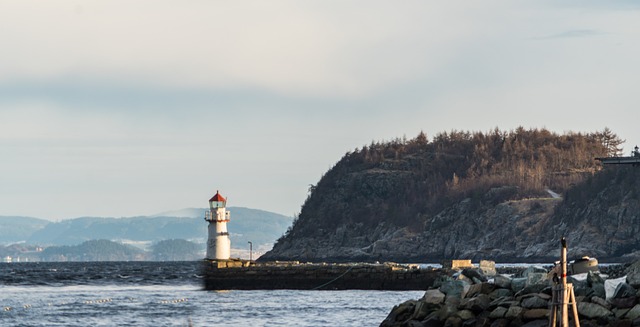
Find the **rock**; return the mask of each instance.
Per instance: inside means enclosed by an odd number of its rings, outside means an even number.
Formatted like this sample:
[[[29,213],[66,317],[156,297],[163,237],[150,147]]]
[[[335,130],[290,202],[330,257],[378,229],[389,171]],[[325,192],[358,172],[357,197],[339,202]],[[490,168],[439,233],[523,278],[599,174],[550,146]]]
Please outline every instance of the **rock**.
[[[489,326],[492,327],[508,327],[510,323],[510,321],[506,319],[497,319]]]
[[[511,288],[514,293],[516,293],[520,291],[525,287],[527,279],[525,278],[514,278],[512,279],[511,280]]]
[[[393,326],[397,322],[402,322],[408,320],[413,313],[417,301],[413,300],[408,300],[398,305],[394,306],[389,314],[381,324],[380,327],[387,326]]]
[[[507,313],[505,314],[505,318],[509,319],[513,319],[521,317],[524,310],[522,307],[518,306],[511,306],[510,308],[509,306]]]
[[[443,326],[444,327],[461,327],[462,323],[462,319],[459,317],[455,316],[451,316],[447,318]]]
[[[548,285],[547,273],[545,272],[541,273],[537,272],[531,272],[527,274],[526,280],[525,287],[533,285],[544,284],[545,286]]]
[[[487,309],[491,301],[488,295],[484,294],[479,294],[475,297],[471,298],[466,298],[461,301],[460,306],[464,309],[470,310],[477,314]]]
[[[410,319],[415,320],[422,320],[432,313],[440,309],[440,306],[437,304],[429,303],[421,301],[418,301],[415,306],[414,312]]]
[[[624,309],[614,308],[610,310],[614,313],[614,314],[617,319],[621,319],[631,310],[629,309]]]
[[[632,321],[627,319],[622,319],[624,320],[616,320],[608,321],[608,326],[611,327],[632,327]]]
[[[614,290],[613,298],[620,298],[635,297],[636,295],[636,291],[630,284],[626,283],[620,283],[616,288],[615,292]]]
[[[423,327],[441,327],[443,326],[443,322],[442,321],[438,319],[436,315],[431,315],[424,320],[422,321]]]
[[[478,268],[464,268],[461,273],[465,276],[472,280],[474,279],[479,280],[482,282],[487,282],[487,279],[482,272],[482,270]]]
[[[530,285],[523,288],[523,289],[516,293],[516,297],[517,296],[528,294],[539,293],[543,291],[544,289],[548,287],[546,284],[533,284],[535,285]]]
[[[626,282],[635,288],[640,288],[640,272],[635,272],[632,274],[627,275]]]
[[[515,298],[511,296],[507,296],[509,297],[503,297],[493,300],[489,305],[489,309],[498,307],[499,306],[508,308],[513,305],[518,303],[518,301],[515,301]]]
[[[592,284],[591,288],[593,292],[592,291],[593,296],[596,296],[605,299],[606,297],[606,292],[605,288],[604,283],[594,283],[596,284]]]
[[[440,304],[444,302],[446,294],[437,289],[433,289],[431,290],[427,290],[423,296],[421,300],[422,301],[427,303],[436,304]]]
[[[473,297],[477,294],[489,294],[495,289],[495,285],[493,284],[488,283],[484,282],[485,283],[475,284],[470,286],[469,289],[466,294],[465,297]]]
[[[613,315],[613,313],[605,308],[599,305],[594,303],[584,302],[578,302],[577,306],[579,314],[590,319],[601,318],[605,318]]]
[[[612,305],[603,298],[597,296],[593,296],[591,299],[591,302],[602,306],[609,310],[611,310]]]
[[[622,309],[627,308],[631,308],[635,306],[637,302],[637,298],[635,297],[628,297],[624,298],[613,298],[609,300],[609,301],[613,307]]]
[[[461,310],[456,313],[456,316],[460,317],[463,320],[468,320],[473,319],[475,318],[475,314],[470,310],[464,309],[466,310]]]
[[[494,278],[494,283],[497,287],[507,289],[511,289],[511,278],[508,277],[503,275],[495,275]]]
[[[534,295],[523,299],[521,303],[522,308],[531,309],[544,308],[548,308],[549,304],[549,302],[539,297]],[[536,318],[531,318],[534,319]]]
[[[600,275],[599,273],[591,271],[590,270],[587,274],[586,283],[587,281],[588,286],[593,287],[594,284],[604,284],[604,280]]]
[[[545,309],[537,308],[538,309],[534,309],[524,310],[522,317],[523,319],[528,321],[533,320],[544,319],[542,318],[548,317],[549,311],[549,309]]]
[[[628,284],[635,288],[640,288],[640,261],[636,261],[627,268],[626,271],[627,276],[626,281]]]
[[[489,318],[494,319],[502,318],[505,317],[506,313],[507,313],[508,309],[504,307],[498,306],[489,314]]]
[[[634,320],[640,318],[640,304],[636,305],[625,314],[624,317],[627,319]]]
[[[510,297],[514,294],[510,289],[498,288],[489,294],[490,299],[494,300],[497,299],[506,297]]]
[[[439,289],[440,291],[446,295],[446,297],[462,298],[465,292],[465,283],[462,281],[457,280],[453,280],[451,281],[447,281],[443,282]]]
[[[536,320],[533,320],[521,326],[522,327],[544,327],[548,326],[549,322],[548,319],[540,319]]]

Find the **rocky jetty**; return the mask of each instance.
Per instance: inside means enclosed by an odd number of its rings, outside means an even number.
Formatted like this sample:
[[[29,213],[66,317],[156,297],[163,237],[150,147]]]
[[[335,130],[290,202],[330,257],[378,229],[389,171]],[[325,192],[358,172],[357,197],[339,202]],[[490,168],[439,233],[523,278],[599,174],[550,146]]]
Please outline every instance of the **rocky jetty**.
[[[540,268],[530,267],[513,276],[498,274],[493,276],[477,268],[469,268],[456,272],[451,272],[440,277],[421,299],[407,301],[394,307],[380,326],[384,327],[399,326],[460,327],[465,326],[489,326],[493,327],[520,326],[548,326],[549,320],[551,293],[551,283],[547,278],[547,270]],[[624,272],[626,276],[614,279],[598,272],[568,277],[568,282],[573,283],[581,326],[640,326],[640,261],[627,266]],[[609,271],[619,273],[621,268],[608,267]]]

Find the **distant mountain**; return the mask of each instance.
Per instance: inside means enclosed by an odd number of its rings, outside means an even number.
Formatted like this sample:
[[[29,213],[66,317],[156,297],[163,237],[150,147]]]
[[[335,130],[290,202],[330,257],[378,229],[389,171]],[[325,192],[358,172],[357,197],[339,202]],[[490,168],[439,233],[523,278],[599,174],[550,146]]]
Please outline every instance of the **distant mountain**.
[[[13,216],[0,216],[0,244],[5,244],[19,242],[27,240],[32,234],[46,226],[50,222],[45,220],[31,217]]]
[[[125,245],[105,240],[91,240],[78,245],[70,246],[55,246],[46,248],[40,255],[41,260],[46,261],[137,261],[146,259],[146,254],[142,250],[129,245]]]
[[[155,243],[163,240],[174,239],[183,239],[198,243],[205,243],[207,235],[207,224],[204,220],[204,208],[190,208],[149,216],[122,218],[111,218],[85,217],[54,222],[50,222],[34,218],[18,217],[5,217],[0,220],[0,243],[7,243],[21,241],[26,241],[31,244],[48,245],[76,245],[86,241],[99,239]],[[261,210],[238,207],[230,207],[231,215],[231,221],[228,225],[233,248],[243,249],[247,247],[247,242],[251,241],[256,247],[267,244],[271,244],[285,232],[292,222],[293,218],[274,213]],[[5,231],[13,231],[14,235]]]

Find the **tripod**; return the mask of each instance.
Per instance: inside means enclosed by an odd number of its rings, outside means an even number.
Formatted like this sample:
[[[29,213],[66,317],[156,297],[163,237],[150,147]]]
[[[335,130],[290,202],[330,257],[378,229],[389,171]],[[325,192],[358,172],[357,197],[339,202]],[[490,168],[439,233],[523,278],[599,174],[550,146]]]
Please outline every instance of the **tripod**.
[[[552,288],[552,298],[550,306],[549,327],[555,327],[559,319],[560,323],[560,327],[569,327],[569,322],[568,305],[571,303],[574,322],[575,327],[580,327],[576,302],[572,283],[567,283],[566,279],[567,271],[567,264],[566,260],[567,252],[567,248],[566,239],[563,237],[561,241],[562,248],[560,265],[561,271],[561,280],[558,280],[557,273],[554,277],[554,284]]]

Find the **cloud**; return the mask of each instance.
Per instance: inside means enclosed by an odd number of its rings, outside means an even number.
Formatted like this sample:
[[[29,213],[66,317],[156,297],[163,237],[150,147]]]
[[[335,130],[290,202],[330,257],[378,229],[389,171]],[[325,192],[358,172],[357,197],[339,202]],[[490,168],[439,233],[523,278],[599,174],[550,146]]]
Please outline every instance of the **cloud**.
[[[31,82],[63,79],[70,76],[142,83],[154,87],[191,88],[247,88],[288,95],[315,96],[360,97],[372,94],[393,84],[412,80],[447,61],[449,51],[455,50],[455,43],[466,40],[475,29],[469,13],[479,7],[468,4],[461,9],[456,6],[410,1],[400,4],[381,1],[357,2],[338,5],[321,1],[281,1],[269,4],[260,1],[218,2],[192,2],[178,6],[173,1],[120,1],[75,3],[71,1],[53,4],[25,1],[15,4],[5,4],[0,13],[0,42],[5,45],[4,60],[12,65],[0,65],[0,75],[5,81],[20,80]],[[466,21],[462,24],[450,24],[451,21]]]
[[[601,35],[605,33],[594,30],[584,29],[580,29],[576,30],[571,30],[551,35],[538,37],[534,37],[531,39],[536,39],[540,40],[551,39],[574,38],[579,38],[595,36]]]

